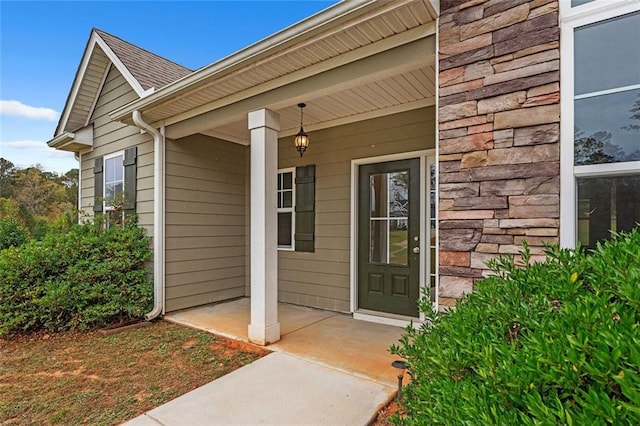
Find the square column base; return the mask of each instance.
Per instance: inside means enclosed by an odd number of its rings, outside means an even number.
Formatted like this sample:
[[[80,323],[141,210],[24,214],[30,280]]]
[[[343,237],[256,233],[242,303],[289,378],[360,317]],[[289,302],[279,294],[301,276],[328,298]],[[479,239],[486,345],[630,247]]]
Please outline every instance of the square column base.
[[[265,326],[250,324],[248,327],[248,335],[250,342],[261,346],[265,346],[277,342],[280,338],[280,323],[276,323],[269,326]]]

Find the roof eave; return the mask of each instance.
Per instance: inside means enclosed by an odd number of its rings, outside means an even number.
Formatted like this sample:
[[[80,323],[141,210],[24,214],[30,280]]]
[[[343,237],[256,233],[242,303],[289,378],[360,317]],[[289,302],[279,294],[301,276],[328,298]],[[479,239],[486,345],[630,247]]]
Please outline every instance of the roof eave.
[[[204,81],[213,75],[230,72],[257,58],[272,54],[279,49],[283,49],[291,42],[320,28],[326,30],[330,24],[339,25],[341,18],[351,15],[359,10],[365,10],[379,3],[378,0],[351,0],[339,3],[305,19],[243,49],[216,62],[202,68],[158,90],[109,113],[110,118],[115,121],[130,121],[133,111],[142,110],[146,107],[156,104]]]
[[[93,126],[88,126],[78,129],[73,132],[64,132],[57,136],[47,142],[48,147],[58,150],[67,151],[77,153],[81,151],[91,150],[93,147]]]

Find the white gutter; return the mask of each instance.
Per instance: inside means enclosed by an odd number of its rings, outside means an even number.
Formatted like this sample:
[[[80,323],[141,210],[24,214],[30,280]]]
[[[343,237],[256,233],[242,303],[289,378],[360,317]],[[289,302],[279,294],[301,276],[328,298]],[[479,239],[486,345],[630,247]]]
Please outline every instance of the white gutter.
[[[165,276],[164,271],[165,268],[164,261],[165,254],[164,249],[164,157],[165,141],[162,133],[145,122],[140,111],[136,110],[132,114],[132,118],[135,125],[142,130],[147,132],[153,136],[154,142],[154,220],[153,231],[154,265],[153,271],[154,291],[154,306],[152,310],[144,316],[146,320],[151,320],[164,313],[164,295],[165,285],[164,280]]]

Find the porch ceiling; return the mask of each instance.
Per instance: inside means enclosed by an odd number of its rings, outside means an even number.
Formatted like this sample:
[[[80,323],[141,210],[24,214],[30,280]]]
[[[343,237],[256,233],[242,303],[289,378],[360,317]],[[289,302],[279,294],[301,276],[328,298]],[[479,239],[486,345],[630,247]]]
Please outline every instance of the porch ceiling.
[[[427,65],[417,69],[384,78],[375,82],[332,93],[313,99],[304,99],[307,105],[304,112],[304,129],[308,132],[413,109],[434,105],[435,101],[435,72],[434,65]],[[237,121],[200,132],[207,135],[247,145],[250,137],[247,127],[246,115]],[[300,109],[295,105],[275,110],[281,115],[281,137],[294,135],[298,132],[300,124]]]
[[[313,130],[421,107],[434,104],[435,86],[435,14],[429,0],[397,0],[390,2],[366,0],[353,0],[335,6],[229,57],[211,65],[113,113],[111,118],[128,122],[134,109],[141,111],[146,121],[166,127],[167,136],[175,139],[195,133],[203,133],[240,143],[248,143],[246,115],[253,108],[270,108],[280,113],[282,135],[294,134],[299,126],[298,102],[305,102],[305,130]],[[410,44],[428,39],[427,50],[424,43],[403,54],[391,53]],[[285,98],[273,96],[274,90],[289,95]],[[300,89],[300,83],[305,83],[310,90]],[[325,84],[326,90],[316,84],[322,80]],[[299,90],[290,90],[295,85]]]

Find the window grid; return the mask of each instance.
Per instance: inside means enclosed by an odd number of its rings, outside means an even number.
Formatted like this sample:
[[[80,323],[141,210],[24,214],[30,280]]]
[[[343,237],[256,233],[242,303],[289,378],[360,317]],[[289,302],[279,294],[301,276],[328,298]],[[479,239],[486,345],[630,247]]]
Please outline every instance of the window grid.
[[[125,213],[123,209],[118,208],[114,205],[114,201],[118,201],[123,202],[124,200],[118,198],[124,195],[124,152],[122,151],[117,153],[104,157],[103,164],[103,198],[104,224],[107,229],[114,225],[120,225],[124,224],[124,219]]]
[[[573,247],[579,240],[579,224],[582,220],[582,226],[584,230],[585,213],[591,213],[592,208],[585,210],[586,199],[579,200],[579,183],[586,179],[599,178],[607,179],[617,177],[627,176],[635,182],[640,173],[640,163],[632,156],[617,162],[585,163],[575,163],[574,152],[576,148],[576,140],[574,136],[574,129],[582,115],[578,116],[576,103],[581,100],[634,91],[640,89],[640,79],[632,80],[614,87],[577,94],[576,81],[576,74],[581,69],[577,61],[576,38],[579,30],[591,25],[600,24],[640,12],[640,8],[637,3],[621,0],[611,1],[605,0],[575,2],[581,3],[580,7],[567,9],[561,3],[561,34],[564,34],[561,41],[561,54],[565,59],[562,67],[561,98],[564,99],[562,108],[563,122],[562,138],[561,183],[562,199],[567,201],[561,202],[561,242],[563,246]],[[614,202],[619,189],[611,188],[609,208],[611,215],[621,213]],[[612,228],[616,228],[617,218],[611,217],[605,222],[611,222]],[[606,201],[607,197],[600,199]],[[629,72],[634,73],[632,68]]]
[[[293,251],[295,248],[295,180],[295,168],[290,169],[283,169],[278,171],[277,180],[277,208],[278,218],[282,214],[289,214],[291,226],[290,235],[290,244],[278,244],[278,250]],[[280,229],[278,229],[278,235],[280,235]],[[277,227],[281,227],[279,223]]]

